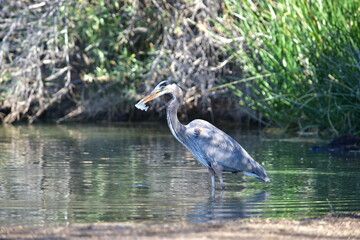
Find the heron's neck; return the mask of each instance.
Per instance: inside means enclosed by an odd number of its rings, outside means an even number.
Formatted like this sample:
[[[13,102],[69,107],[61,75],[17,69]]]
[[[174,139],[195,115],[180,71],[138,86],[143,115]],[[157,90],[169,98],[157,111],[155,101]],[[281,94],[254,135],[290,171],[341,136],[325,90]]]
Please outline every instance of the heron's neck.
[[[176,93],[172,94],[172,99],[168,105],[167,110],[167,121],[170,129],[175,138],[182,143],[183,143],[183,141],[185,129],[184,125],[180,123],[177,116],[177,112],[183,100],[182,96],[182,92],[180,88]]]

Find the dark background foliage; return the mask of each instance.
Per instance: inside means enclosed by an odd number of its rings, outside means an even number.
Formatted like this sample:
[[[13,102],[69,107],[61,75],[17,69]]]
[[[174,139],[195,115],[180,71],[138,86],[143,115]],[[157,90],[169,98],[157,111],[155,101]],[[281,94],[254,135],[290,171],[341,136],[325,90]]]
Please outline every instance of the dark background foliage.
[[[185,120],[200,117],[211,121],[228,120],[244,123],[257,122],[264,126],[277,126],[285,129],[306,132],[319,132],[334,135],[349,132],[359,134],[360,78],[358,0],[342,1],[286,1],[238,1],[234,0],[218,1],[163,1],[157,0],[111,1],[104,0],[90,1],[46,1],[0,1],[0,111],[3,122],[11,123],[25,121],[32,123],[39,120],[66,121],[102,120],[119,121],[156,119],[164,115],[164,99],[151,103],[152,111],[145,113],[133,109],[134,103],[153,88],[155,84],[165,79],[176,81],[186,90],[185,105],[178,116]]]

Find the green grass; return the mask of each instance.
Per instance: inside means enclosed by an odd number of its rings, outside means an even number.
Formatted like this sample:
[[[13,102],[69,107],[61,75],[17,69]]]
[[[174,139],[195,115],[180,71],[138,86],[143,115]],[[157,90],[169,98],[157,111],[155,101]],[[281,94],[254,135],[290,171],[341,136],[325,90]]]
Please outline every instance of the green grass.
[[[223,18],[217,20],[216,31],[233,40],[227,47],[228,52],[235,58],[234,65],[238,66],[241,75],[236,77],[232,86],[233,92],[241,98],[240,104],[245,105],[258,112],[262,113],[270,124],[275,124],[282,127],[304,131],[312,131],[317,130],[333,134],[340,134],[345,132],[360,133],[360,47],[359,12],[360,1],[356,0],[342,1],[338,0],[328,1],[297,1],[293,0],[265,1],[254,2],[249,0],[245,1],[225,0],[226,10]]]

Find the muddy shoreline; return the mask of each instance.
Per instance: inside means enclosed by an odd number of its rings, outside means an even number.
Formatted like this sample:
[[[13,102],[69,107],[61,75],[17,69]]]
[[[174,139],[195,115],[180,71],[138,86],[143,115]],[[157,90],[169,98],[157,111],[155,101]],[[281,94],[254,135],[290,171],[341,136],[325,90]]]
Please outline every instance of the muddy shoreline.
[[[245,219],[247,220],[226,221],[194,224],[188,223],[154,224],[149,224],[109,223],[75,224],[67,226],[49,227],[0,227],[0,239],[142,239],[146,240],[151,239],[243,239],[360,239],[360,213],[343,215],[333,215],[320,218],[297,220]]]

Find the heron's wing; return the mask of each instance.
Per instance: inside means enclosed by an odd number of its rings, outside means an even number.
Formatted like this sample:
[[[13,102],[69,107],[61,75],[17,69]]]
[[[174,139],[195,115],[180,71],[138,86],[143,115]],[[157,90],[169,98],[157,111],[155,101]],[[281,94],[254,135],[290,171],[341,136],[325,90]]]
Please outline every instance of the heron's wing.
[[[254,160],[252,158],[239,143],[234,140],[233,138],[211,124],[203,120],[194,120],[186,126],[186,134],[193,146],[189,147],[201,153],[195,153],[192,151],[196,158],[204,165],[205,160],[208,164],[214,162],[222,166],[225,171],[236,172],[241,171],[249,175],[258,177],[261,179],[267,176],[263,167]],[[202,157],[206,159],[198,159]]]
[[[245,169],[241,166],[245,164],[239,164],[239,160],[245,159],[246,160],[251,158],[246,152],[235,140],[225,133],[211,124],[205,121],[201,120],[195,120],[187,125],[186,133],[191,140],[192,144],[196,145],[197,150],[201,152],[202,156],[207,158],[207,160],[211,162],[215,162],[222,165],[225,170],[232,171],[242,171]]]

